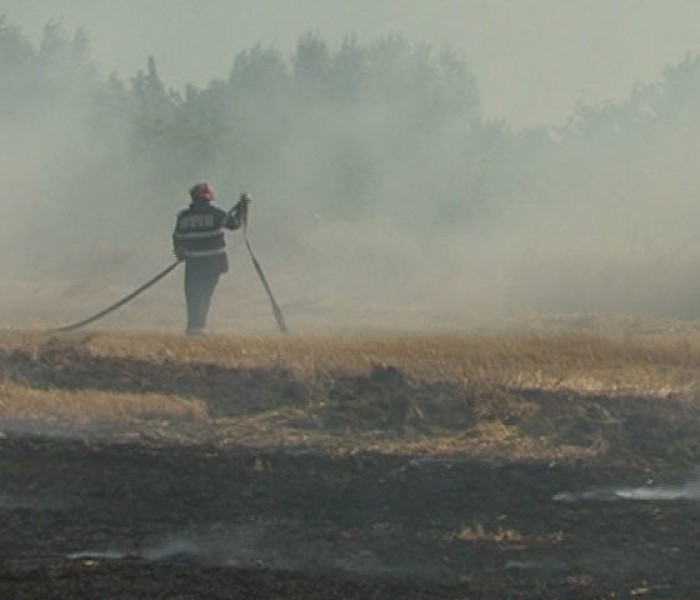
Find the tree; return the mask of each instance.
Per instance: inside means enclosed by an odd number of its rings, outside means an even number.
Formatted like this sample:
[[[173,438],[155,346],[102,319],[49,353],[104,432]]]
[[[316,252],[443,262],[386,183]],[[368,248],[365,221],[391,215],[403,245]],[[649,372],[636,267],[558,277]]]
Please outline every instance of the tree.
[[[31,42],[23,36],[17,28],[8,24],[3,14],[0,18],[0,111],[12,113],[27,100],[28,93],[34,86],[35,76],[34,72],[35,52]]]
[[[294,78],[302,97],[314,98],[319,99],[327,90],[328,82],[331,66],[331,56],[327,44],[323,41],[318,33],[307,32],[298,41],[295,54],[293,58],[294,72]]]

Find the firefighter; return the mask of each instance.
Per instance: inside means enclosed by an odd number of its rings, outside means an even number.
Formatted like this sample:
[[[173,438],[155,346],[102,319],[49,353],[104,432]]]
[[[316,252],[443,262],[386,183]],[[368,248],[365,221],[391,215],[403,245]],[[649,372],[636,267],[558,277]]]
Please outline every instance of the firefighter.
[[[178,213],[173,237],[174,255],[180,260],[185,260],[185,274],[184,281],[187,310],[187,335],[204,335],[206,323],[212,296],[221,275],[228,271],[228,259],[225,247],[224,229],[237,230],[243,225],[247,217],[247,210],[252,198],[244,192],[238,202],[228,213],[214,204],[214,191],[209,183],[198,183],[189,190],[191,202],[188,208]]]

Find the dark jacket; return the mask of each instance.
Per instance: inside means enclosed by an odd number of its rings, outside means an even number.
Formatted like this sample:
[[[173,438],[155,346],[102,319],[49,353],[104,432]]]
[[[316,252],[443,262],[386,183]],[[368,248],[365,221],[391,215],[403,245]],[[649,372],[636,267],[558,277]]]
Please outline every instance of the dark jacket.
[[[177,256],[184,259],[191,267],[200,267],[220,273],[225,273],[228,269],[228,260],[225,247],[224,229],[235,230],[241,227],[243,220],[243,212],[240,208],[240,202],[234,209],[228,213],[210,202],[199,200],[194,200],[189,207],[178,214],[173,235],[174,250]]]

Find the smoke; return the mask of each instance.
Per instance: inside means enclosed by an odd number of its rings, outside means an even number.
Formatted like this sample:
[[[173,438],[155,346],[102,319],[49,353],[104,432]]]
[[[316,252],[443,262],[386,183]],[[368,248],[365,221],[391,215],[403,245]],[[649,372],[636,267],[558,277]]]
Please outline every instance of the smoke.
[[[186,560],[238,568],[262,568],[300,573],[339,572],[351,573],[373,578],[402,576],[414,581],[423,581],[444,577],[441,567],[419,548],[407,548],[405,543],[393,540],[349,540],[345,538],[307,536],[304,524],[282,520],[274,521],[261,520],[253,523],[217,524],[200,530],[173,534],[161,539],[148,540],[142,547],[126,549],[115,548],[82,550],[68,554],[67,558],[74,560],[118,560],[129,557],[152,561]]]
[[[562,502],[601,501],[607,502],[628,500],[635,501],[695,501],[700,500],[700,479],[696,476],[679,483],[666,485],[656,485],[652,484],[636,487],[601,488],[576,492],[561,492],[554,495],[553,500]]]
[[[139,73],[104,77],[92,60],[86,33],[69,34],[52,24],[34,48],[17,29],[1,21],[0,34],[8,52],[0,65],[5,74],[0,129],[12,143],[3,146],[0,174],[5,185],[0,243],[5,260],[0,267],[7,323],[42,323],[42,319],[73,318],[147,279],[170,261],[170,234],[176,212],[187,203],[187,189],[197,180],[213,182],[221,205],[228,208],[245,189],[254,195],[250,235],[284,310],[302,327],[455,327],[488,317],[536,312],[636,313],[692,318],[698,315],[694,271],[700,252],[693,225],[700,216],[694,196],[700,182],[694,159],[700,149],[700,129],[695,108],[700,78],[698,60],[691,57],[661,74],[657,83],[631,91],[628,99],[615,105],[580,106],[564,127],[516,131],[485,119],[477,80],[461,58],[394,35],[363,44],[353,37],[332,48],[317,34],[303,34],[290,57],[272,47],[255,46],[237,56],[229,74],[203,87],[172,91],[162,79],[154,58]],[[222,285],[214,323],[223,329],[261,322],[266,302],[235,233],[230,239],[233,272]],[[179,323],[179,282],[173,277],[120,322],[147,323],[156,309],[162,325]]]

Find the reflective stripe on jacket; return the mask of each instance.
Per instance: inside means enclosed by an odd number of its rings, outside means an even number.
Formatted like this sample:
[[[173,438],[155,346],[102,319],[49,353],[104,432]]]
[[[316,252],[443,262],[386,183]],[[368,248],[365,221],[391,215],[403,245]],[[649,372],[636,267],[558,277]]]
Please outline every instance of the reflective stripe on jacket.
[[[235,230],[241,226],[242,220],[238,210],[228,213],[210,202],[194,200],[189,207],[178,214],[173,235],[173,242],[176,253],[186,259],[193,258],[220,257],[226,262],[224,229]],[[226,270],[222,262],[222,271]]]

